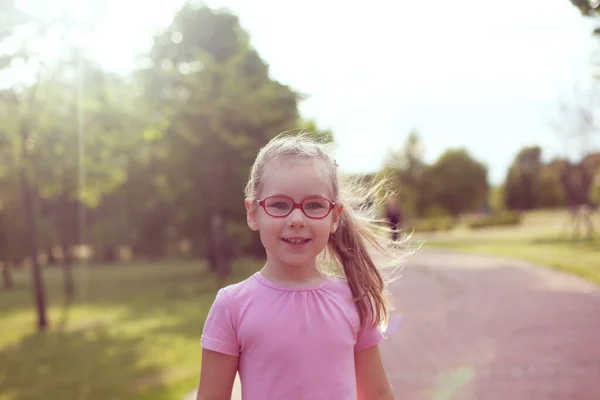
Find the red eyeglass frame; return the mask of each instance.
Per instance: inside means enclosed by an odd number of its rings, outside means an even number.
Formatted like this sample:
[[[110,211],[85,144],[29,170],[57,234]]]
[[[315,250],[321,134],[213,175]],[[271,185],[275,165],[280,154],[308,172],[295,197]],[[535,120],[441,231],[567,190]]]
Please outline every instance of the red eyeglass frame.
[[[260,201],[256,200],[258,205],[262,207],[266,214],[274,218],[284,218],[288,216],[296,209],[300,209],[305,216],[311,219],[323,219],[327,217],[335,207],[335,203],[324,197],[317,196],[313,196],[307,197],[303,199],[298,203],[291,198],[287,196],[279,196],[269,196]],[[303,208],[302,205],[304,202],[312,199],[319,199],[327,201],[330,204],[329,209],[326,214],[322,217],[313,217],[308,215]],[[283,215],[273,215],[268,212],[265,205],[266,200],[271,198],[281,198],[290,200],[293,204],[290,210],[287,214]]]

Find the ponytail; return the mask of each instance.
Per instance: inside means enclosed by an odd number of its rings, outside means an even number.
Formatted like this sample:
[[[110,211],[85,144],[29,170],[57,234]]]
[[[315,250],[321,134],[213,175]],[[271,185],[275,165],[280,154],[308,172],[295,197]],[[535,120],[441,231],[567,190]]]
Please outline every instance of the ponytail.
[[[338,223],[338,229],[330,236],[328,247],[332,257],[342,269],[350,288],[359,314],[361,326],[369,324],[375,326],[388,321],[389,305],[385,295],[385,283],[368,250],[366,241],[381,251],[385,251],[381,246],[367,224],[361,224],[350,207],[344,207]]]

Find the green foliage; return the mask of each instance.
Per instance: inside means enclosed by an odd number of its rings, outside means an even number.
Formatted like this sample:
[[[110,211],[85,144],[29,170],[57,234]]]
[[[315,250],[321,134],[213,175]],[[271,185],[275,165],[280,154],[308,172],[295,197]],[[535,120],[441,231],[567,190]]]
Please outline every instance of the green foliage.
[[[504,201],[504,187],[501,185],[497,186],[491,187],[488,195],[488,202],[490,210],[501,210],[505,208]]]
[[[398,200],[403,213],[408,216],[419,216],[424,214],[427,208],[426,199],[424,199],[425,184],[423,181],[423,173],[426,165],[423,159],[423,145],[422,140],[418,132],[412,130],[406,138],[401,147],[389,151],[386,157],[383,170],[380,175],[383,177],[390,178],[393,182],[392,190],[398,192]]]
[[[479,229],[493,227],[508,226],[512,226],[521,224],[522,220],[521,214],[516,212],[505,210],[497,211],[488,214],[478,214],[468,218],[465,223],[468,228],[473,229]]]
[[[423,233],[428,232],[436,232],[449,231],[455,228],[456,224],[455,218],[449,216],[432,217],[419,219],[413,224],[415,225],[408,224],[407,230],[411,231],[413,228],[415,232]]]
[[[509,169],[504,185],[504,202],[507,208],[514,210],[526,210],[538,208],[546,208],[559,207],[565,205],[566,197],[562,179],[567,164],[565,160],[556,159],[544,164],[542,160],[542,149],[538,146],[533,147],[525,147],[518,153]]]
[[[423,145],[419,136],[416,132],[411,132],[401,148],[392,150],[388,153],[382,175],[391,177],[395,182],[393,189],[397,191],[400,205],[405,215],[413,217],[448,215],[456,216],[463,212],[479,208],[486,202],[488,189],[487,176],[487,167],[482,163],[474,159],[463,149],[450,149],[443,153],[433,165],[427,165],[423,160]]]
[[[250,45],[249,36],[241,27],[236,15],[186,3],[175,16],[170,27],[156,36],[148,56],[149,66],[126,78],[107,73],[75,49],[67,46],[54,65],[45,66],[35,83],[18,90],[11,88],[0,93],[0,201],[10,209],[5,224],[16,238],[23,221],[23,214],[12,212],[20,200],[19,182],[8,178],[17,176],[20,168],[25,167],[42,217],[40,231],[43,250],[62,241],[70,246],[83,239],[94,247],[96,255],[109,254],[119,245],[131,246],[139,257],[161,258],[172,245],[191,238],[193,255],[204,255],[211,216],[220,215],[232,240],[235,255],[246,251],[251,240],[237,222],[244,219],[243,188],[251,164],[259,148],[278,133],[292,129],[305,129],[328,140],[333,140],[332,131],[318,129],[313,121],[300,119],[297,107],[298,94],[290,88],[270,78],[268,65]],[[33,21],[33,16],[20,16],[11,3],[4,2],[0,11],[10,13],[11,31],[3,24],[1,39],[12,36],[12,27],[24,21]],[[21,134],[25,134],[27,158],[21,155]],[[9,69],[13,59],[22,53],[16,53],[2,63]],[[38,55],[32,51],[23,55],[34,60]],[[42,17],[34,20],[41,27]],[[84,88],[78,93],[80,82]]]
[[[444,152],[436,162],[425,173],[431,201],[442,207],[450,214],[456,216],[466,211],[474,210],[482,206],[486,201],[488,192],[487,169],[485,165],[471,157],[465,149],[452,149]]]
[[[589,190],[589,198],[591,203],[596,205],[600,205],[600,152],[597,152],[588,154],[582,161],[582,164],[590,173],[592,179],[591,186]]]
[[[196,248],[204,248],[204,238],[213,215],[219,215],[226,221],[230,219],[239,220],[244,218],[242,189],[256,153],[271,138],[282,131],[294,128],[298,119],[296,92],[270,78],[267,65],[249,45],[248,35],[242,30],[236,17],[227,13],[187,4],[177,15],[169,29],[157,37],[150,55],[151,67],[139,74],[147,98],[159,99],[153,106],[158,114],[172,122],[160,133],[145,134],[153,139],[154,148],[172,156],[154,160],[163,173],[162,190],[170,193],[173,215],[180,234],[191,239]]]
[[[533,147],[525,147],[517,154],[508,172],[505,184],[505,204],[510,209],[528,210],[535,208],[538,201],[538,189],[540,178],[541,164],[541,149],[538,145]]]
[[[540,174],[537,189],[535,208],[550,208],[559,207],[565,204],[565,192],[560,180],[561,176],[559,171],[545,166],[543,166]]]

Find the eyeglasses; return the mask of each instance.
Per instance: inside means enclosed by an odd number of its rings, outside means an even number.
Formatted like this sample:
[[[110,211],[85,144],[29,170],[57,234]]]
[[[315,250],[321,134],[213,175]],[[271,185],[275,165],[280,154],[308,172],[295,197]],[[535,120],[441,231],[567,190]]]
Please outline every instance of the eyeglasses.
[[[328,216],[335,206],[336,204],[322,197],[309,197],[304,199],[299,203],[297,203],[292,199],[286,196],[269,196],[261,201],[257,201],[260,206],[262,206],[266,213],[270,216],[278,218],[282,218],[288,216],[296,208],[301,209],[304,214],[309,218],[314,219],[322,219]]]

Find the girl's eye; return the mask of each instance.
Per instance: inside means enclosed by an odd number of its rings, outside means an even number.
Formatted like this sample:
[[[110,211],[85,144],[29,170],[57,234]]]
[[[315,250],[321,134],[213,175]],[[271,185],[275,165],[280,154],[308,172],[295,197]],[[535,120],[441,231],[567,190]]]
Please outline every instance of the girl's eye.
[[[279,202],[277,203],[271,204],[270,206],[275,208],[282,209],[286,209],[288,208],[288,204],[284,202]]]
[[[312,202],[307,204],[306,203],[306,208],[309,209],[318,209],[323,207],[324,206],[320,203],[316,202]]]

